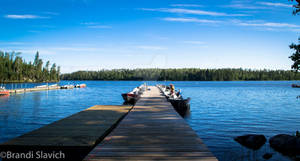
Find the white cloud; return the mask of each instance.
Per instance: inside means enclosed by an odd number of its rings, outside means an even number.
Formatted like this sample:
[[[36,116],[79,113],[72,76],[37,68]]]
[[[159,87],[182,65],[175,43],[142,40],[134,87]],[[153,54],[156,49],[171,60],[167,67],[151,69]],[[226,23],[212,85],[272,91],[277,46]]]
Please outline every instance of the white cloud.
[[[183,41],[183,43],[188,44],[201,45],[207,44],[205,42],[199,41]]]
[[[269,6],[276,7],[285,7],[290,8],[294,6],[282,3],[278,3],[266,2],[258,2],[258,4]]]
[[[151,33],[147,33],[144,35],[152,39],[164,40],[168,40],[170,38],[166,36],[163,36]]]
[[[239,21],[235,21],[236,24],[242,26],[247,26],[262,27],[268,27],[283,28],[300,28],[300,25],[298,25],[287,23],[283,23],[267,22],[251,21],[245,22]]]
[[[49,18],[51,17],[46,17],[35,15],[26,14],[20,15],[12,14],[8,14],[10,15],[6,15],[3,17],[10,19],[42,19]]]
[[[180,18],[166,17],[168,18],[163,18],[164,21],[179,22],[189,22],[204,23],[212,23],[214,24],[219,23],[222,21],[210,20],[205,19],[191,18]]]
[[[139,49],[150,50],[166,50],[167,48],[159,46],[151,46],[143,45],[141,46],[137,46],[135,47]]]
[[[291,29],[291,31],[299,33],[300,32],[300,28],[296,28],[298,29]]]
[[[41,28],[55,28],[57,26],[49,25],[45,25],[42,24],[38,25],[32,25],[32,27]]]
[[[42,12],[45,14],[52,15],[56,16],[60,14],[56,12],[55,12]]]
[[[249,4],[236,3],[236,4],[225,5],[224,7],[232,8],[239,9],[249,9],[253,10],[260,9],[266,9],[266,7],[258,6],[253,5]]]
[[[23,45],[26,43],[22,42],[0,42],[0,46],[3,45]]]
[[[29,48],[25,49],[16,49],[12,51],[15,51],[23,53],[21,54],[35,55],[38,50],[41,54],[42,52],[42,55],[52,55],[57,54],[57,53],[51,50],[44,49],[38,48]],[[10,50],[9,48],[8,51]]]
[[[226,7],[238,9],[249,9],[253,10],[262,9],[270,9],[271,7],[275,8],[273,7],[285,7],[289,8],[293,6],[291,5],[290,5],[283,3],[266,2],[257,2],[254,4],[250,2],[252,1],[233,1],[231,4],[223,6]]]
[[[79,24],[84,25],[96,25],[100,23],[95,22],[83,22]]]
[[[41,31],[35,30],[30,30],[27,32],[36,33],[41,33]]]
[[[51,50],[61,52],[95,52],[95,53],[99,52],[99,53],[104,51],[105,50],[104,48],[94,47],[78,47],[70,46],[68,47],[56,47],[48,48],[48,50]]]
[[[204,7],[202,5],[192,4],[173,4],[169,6],[176,7]]]
[[[152,11],[165,12],[170,13],[187,14],[201,15],[216,16],[238,16],[236,17],[241,16],[248,16],[250,15],[242,14],[229,14],[220,12],[216,12],[200,10],[187,9],[175,8],[163,8],[155,9],[143,8],[140,10],[148,11]]]
[[[267,22],[258,20],[254,21],[247,21],[233,20],[232,23],[239,26],[253,27],[259,30],[268,31],[278,31],[276,32],[282,31],[286,31],[299,32],[300,30],[300,25],[293,24],[289,23],[285,23],[271,22]]]
[[[104,29],[113,28],[111,26],[103,25],[89,25],[86,27],[96,29]]]
[[[165,11],[173,13],[179,13],[190,14],[203,15],[218,16],[225,16],[226,14],[224,13],[214,12],[199,10],[183,9],[166,9]]]
[[[96,22],[84,22],[82,23],[81,24],[81,25],[85,25],[87,28],[100,29],[104,29],[113,28],[111,26],[105,25],[101,25],[100,23]]]

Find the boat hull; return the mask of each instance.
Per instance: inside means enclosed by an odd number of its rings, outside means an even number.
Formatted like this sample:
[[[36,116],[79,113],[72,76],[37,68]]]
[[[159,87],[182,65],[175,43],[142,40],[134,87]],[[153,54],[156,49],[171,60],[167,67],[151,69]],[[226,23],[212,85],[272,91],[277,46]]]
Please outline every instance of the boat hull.
[[[186,113],[190,110],[190,106],[189,101],[190,103],[190,98],[186,98],[188,99],[169,99],[170,102],[174,108],[181,116],[185,116]]]
[[[78,84],[73,87],[75,88],[86,88],[86,84]]]
[[[64,89],[73,89],[75,87],[72,85],[64,85],[66,86],[62,86],[59,88]]]
[[[9,96],[10,94],[10,92],[8,91],[0,91],[0,96]]]
[[[80,84],[80,88],[86,88],[86,84]]]
[[[123,93],[122,96],[123,99],[125,104],[135,104],[139,98],[139,95],[131,94],[127,93]]]

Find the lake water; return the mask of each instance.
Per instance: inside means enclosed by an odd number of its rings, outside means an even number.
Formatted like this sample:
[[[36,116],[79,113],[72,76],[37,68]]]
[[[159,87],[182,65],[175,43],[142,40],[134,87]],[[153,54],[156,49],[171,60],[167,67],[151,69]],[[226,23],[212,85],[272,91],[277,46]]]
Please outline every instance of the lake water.
[[[289,159],[273,151],[267,144],[255,153],[241,146],[232,139],[236,136],[250,134],[263,134],[268,138],[280,133],[291,134],[295,134],[296,130],[300,130],[300,99],[295,99],[300,93],[300,89],[291,88],[291,84],[300,82],[282,81],[259,81],[257,82],[172,82],[176,88],[182,89],[184,97],[191,97],[191,112],[189,117],[185,118],[188,123],[197,133],[220,161],[243,160],[264,160],[261,156],[266,152],[274,153],[272,160],[289,160]],[[0,97],[0,143],[7,141],[13,138],[73,114],[97,104],[108,105],[121,105],[123,101],[120,94],[126,92],[143,83],[138,81],[90,81],[78,82],[75,83],[87,83],[87,88],[82,89],[46,91],[27,93],[14,95],[7,97]],[[7,88],[33,87],[37,84],[6,84]],[[147,82],[151,85],[160,84],[168,84],[171,82]],[[74,83],[69,81],[63,81],[59,84],[65,84]]]

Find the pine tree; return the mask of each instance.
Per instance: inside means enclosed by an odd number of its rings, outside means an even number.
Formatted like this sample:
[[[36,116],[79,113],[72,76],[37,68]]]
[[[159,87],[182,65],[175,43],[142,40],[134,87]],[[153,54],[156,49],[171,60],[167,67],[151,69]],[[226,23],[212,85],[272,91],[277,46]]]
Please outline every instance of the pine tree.
[[[300,69],[300,39],[299,37],[299,41],[298,45],[294,44],[292,44],[291,43],[290,48],[295,50],[295,54],[294,52],[293,55],[292,55],[288,58],[292,58],[290,59],[295,63],[292,65],[292,69],[294,69],[294,71],[298,72]]]

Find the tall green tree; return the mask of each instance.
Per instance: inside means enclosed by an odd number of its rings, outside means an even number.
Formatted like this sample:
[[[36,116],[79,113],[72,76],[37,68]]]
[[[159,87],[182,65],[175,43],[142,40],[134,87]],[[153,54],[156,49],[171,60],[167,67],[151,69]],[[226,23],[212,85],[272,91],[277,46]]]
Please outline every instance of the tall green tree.
[[[56,75],[57,79],[59,79],[60,75],[60,73],[61,67],[59,66],[58,65]]]
[[[57,75],[56,64],[54,63],[51,68],[50,71],[50,79],[53,80],[58,80]]]
[[[298,5],[294,5],[294,9],[295,8],[293,12],[294,15],[298,14],[300,11],[300,0],[295,0],[296,1],[298,2]],[[290,0],[293,1],[294,1],[294,0]]]
[[[300,37],[299,40],[298,45],[296,44],[292,44],[291,43],[290,48],[296,51],[288,58],[292,58],[290,59],[295,63],[292,65],[292,69],[296,71],[297,73],[300,69]]]
[[[47,61],[44,68],[43,69],[43,78],[48,81],[50,80],[50,72],[49,74],[50,61]]]
[[[298,44],[294,44],[294,43],[290,45],[290,49],[296,50],[295,51],[289,58],[294,62],[292,66],[291,67],[294,71],[298,72],[300,69],[300,37],[299,39]],[[294,15],[298,14],[300,11],[300,0],[294,0],[296,1],[298,2],[298,5],[294,5],[295,10],[293,12]],[[292,0],[290,0],[292,1],[294,1]]]
[[[43,68],[43,61],[44,60],[40,59],[39,52],[36,53],[33,63],[31,62],[27,63],[26,61],[22,59],[21,54],[22,53],[14,52],[4,52],[0,51],[0,82],[38,82],[55,81],[59,81],[59,74],[58,69],[52,69],[52,75],[54,75],[53,79],[50,78],[51,71],[50,73],[49,69],[50,63],[48,60],[45,66]],[[56,64],[55,63],[54,68],[56,68]]]

